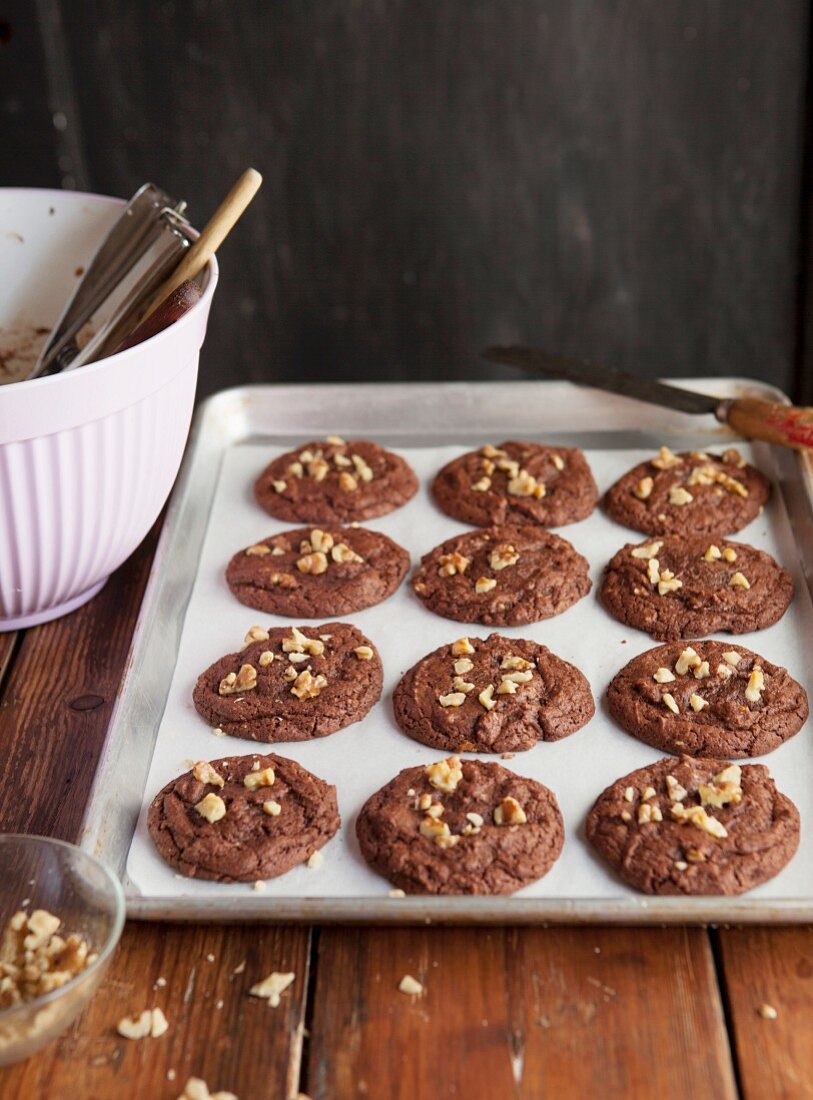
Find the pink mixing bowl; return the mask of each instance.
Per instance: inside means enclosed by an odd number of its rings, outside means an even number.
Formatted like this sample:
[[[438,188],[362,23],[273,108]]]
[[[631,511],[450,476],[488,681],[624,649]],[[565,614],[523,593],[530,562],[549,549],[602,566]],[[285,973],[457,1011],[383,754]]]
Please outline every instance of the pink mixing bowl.
[[[146,342],[94,364],[51,377],[0,385],[0,632],[29,626],[62,616],[90,599],[143,539],[163,507],[177,475],[189,429],[197,377],[199,355],[218,274],[215,260],[206,270],[203,298],[183,318]],[[23,349],[36,328],[51,327],[105,234],[121,211],[121,200],[72,192],[0,188],[0,377],[9,348]]]

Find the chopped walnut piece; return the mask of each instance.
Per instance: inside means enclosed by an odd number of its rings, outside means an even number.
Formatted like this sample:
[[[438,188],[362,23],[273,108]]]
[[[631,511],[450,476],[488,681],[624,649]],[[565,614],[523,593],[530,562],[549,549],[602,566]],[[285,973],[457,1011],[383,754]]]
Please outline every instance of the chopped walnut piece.
[[[666,683],[675,681],[676,678],[673,672],[669,669],[665,667],[659,667],[652,676],[656,683]]]
[[[372,659],[374,655],[374,650],[369,645],[361,645],[354,648],[353,652],[358,659],[366,661]]]
[[[676,455],[667,446],[662,446],[658,457],[651,460],[651,465],[657,469],[666,470],[683,464],[683,459]]]
[[[443,792],[450,793],[455,791],[463,776],[460,758],[453,756],[429,765],[425,769],[425,773],[431,786]]]
[[[709,662],[706,660],[700,662],[700,664],[695,667],[693,673],[695,679],[704,679],[710,676],[710,671]]]
[[[662,573],[658,583],[658,594],[663,595],[678,590],[683,587],[683,582],[679,579],[673,576],[667,577]]]
[[[656,793],[655,788],[650,785],[645,787],[641,794],[641,800],[645,801],[655,797]]]
[[[705,561],[710,563],[716,560],[720,560],[722,556],[720,549],[714,544],[710,544],[703,556]]]
[[[691,863],[701,863],[706,861],[706,857],[703,851],[693,847],[685,849],[685,858]]]
[[[675,869],[679,871],[685,871],[688,867],[688,862],[681,860],[677,860],[674,864]]]
[[[287,471],[292,477],[301,478],[304,476],[304,469],[302,463],[298,461],[295,461],[288,465]]]
[[[633,491],[635,496],[639,499],[644,500],[649,499],[654,487],[654,480],[650,477],[645,477],[640,479]]]
[[[364,458],[357,454],[352,454],[351,459],[356,469],[358,477],[363,481],[368,483],[374,479],[374,475],[373,471]]]
[[[632,821],[632,814],[626,809],[621,811],[620,816],[623,821],[628,823]]]
[[[451,831],[449,825],[445,822],[428,815],[419,823],[419,831],[421,835],[436,842],[440,837],[447,837],[451,835]]]
[[[279,802],[275,800],[268,800],[263,802],[262,807],[264,813],[270,816],[280,816],[282,808]]]
[[[436,846],[442,849],[448,849],[454,847],[460,840],[460,835],[449,835],[443,834],[435,837],[434,842]]]
[[[298,675],[294,667],[288,666],[283,673],[283,677],[286,682],[292,682],[296,680]]]
[[[364,561],[363,557],[353,550],[346,544],[342,542],[335,545],[331,551],[331,557],[334,562],[339,563],[361,563]]]
[[[484,824],[484,819],[478,812],[469,812],[465,814],[467,821],[477,828],[481,828]]]
[[[630,802],[634,801],[635,794],[635,790],[633,786],[629,786],[625,788],[623,795],[625,801]]]
[[[744,468],[746,465],[746,461],[739,451],[735,448],[730,448],[723,452],[722,458],[723,462],[729,465],[733,465],[739,468]]]
[[[520,555],[511,544],[498,544],[491,552],[489,556],[489,563],[491,568],[497,573],[507,567],[514,565],[519,559]]]
[[[488,712],[496,706],[496,703],[493,698],[495,689],[493,684],[489,684],[478,696],[479,702]]]
[[[323,689],[328,686],[328,682],[324,675],[320,674],[314,677],[309,669],[304,669],[296,678],[290,690],[299,700],[304,700],[317,697]]]
[[[474,689],[475,684],[464,680],[463,677],[455,676],[453,683],[453,687],[456,692],[461,692],[466,694]]]
[[[764,687],[764,675],[762,669],[757,666],[751,672],[745,692],[745,697],[748,702],[755,703],[759,701]]]
[[[663,541],[657,541],[635,548],[631,552],[631,556],[634,558],[648,560],[655,558],[663,545]]]
[[[723,660],[729,665],[736,668],[742,658],[740,653],[732,650],[724,652],[722,655]]]
[[[476,594],[484,594],[490,591],[496,587],[497,582],[494,578],[480,577],[475,583],[475,590]]]
[[[687,674],[690,670],[699,666],[701,662],[701,658],[692,647],[686,647],[681,653],[675,665],[675,671],[681,676]]]
[[[676,506],[682,506],[692,502],[694,499],[693,495],[681,486],[672,486],[669,491],[669,503]]]
[[[342,491],[347,492],[357,491],[358,485],[357,479],[346,470],[339,475],[339,486]]]
[[[444,807],[442,803],[438,802],[429,805],[426,809],[426,815],[429,817],[437,820],[443,816],[444,811]]]
[[[554,466],[558,471],[562,471],[565,467],[565,463],[561,456],[557,454],[553,454],[551,457],[551,461]]]
[[[453,668],[456,675],[463,675],[471,671],[474,666],[472,661],[469,658],[465,657],[454,662]]]
[[[515,460],[507,458],[497,460],[496,465],[497,469],[505,473],[509,479],[517,478],[520,472],[519,462]]]
[[[225,803],[221,797],[215,794],[210,792],[200,801],[193,807],[198,814],[210,823],[215,823],[223,818],[227,812]]]
[[[238,673],[230,673],[220,681],[218,691],[221,696],[225,696],[255,689],[257,685],[257,671],[251,664],[246,663],[242,665]]]
[[[317,528],[311,530],[310,537],[310,543],[313,550],[319,552],[328,553],[332,548],[334,544],[333,536],[329,533]]]
[[[680,802],[687,797],[688,792],[673,775],[667,775],[665,781],[670,800]]]
[[[345,455],[341,453],[337,453],[333,456],[333,460],[336,466],[342,468],[346,468],[353,465],[350,459]]]
[[[287,487],[286,481],[282,480],[272,480],[272,486],[275,492],[279,493],[283,493]],[[289,473],[292,472],[289,466]]]
[[[495,692],[499,695],[511,694],[512,695],[516,693],[518,689],[518,685],[514,682],[506,679],[503,679],[497,687]]]
[[[457,656],[470,655],[476,653],[475,649],[467,637],[463,637],[451,644],[451,652],[452,656]]]
[[[247,645],[259,641],[265,641],[269,639],[269,632],[260,626],[254,625],[249,628],[244,638],[244,643]]]
[[[249,995],[267,1000],[270,1007],[277,1007],[280,1003],[280,997],[283,992],[288,989],[295,979],[295,973],[291,972],[285,973],[273,972],[264,979],[250,988]]]
[[[533,672],[530,668],[526,670],[520,670],[504,673],[502,676],[502,682],[509,681],[518,684],[529,683],[533,676]]]
[[[698,486],[708,486],[714,484],[716,477],[716,473],[715,469],[711,464],[693,468],[690,474],[687,483],[690,487]]]
[[[270,650],[266,650],[261,652],[258,658],[258,665],[261,667],[267,667],[275,660],[274,653]]]
[[[703,806],[695,806],[685,807],[682,803],[672,802],[670,809],[672,817],[683,824],[691,824],[710,835],[721,839],[728,836],[727,831],[721,822],[715,818],[708,815]]]
[[[647,564],[647,578],[652,585],[657,585],[660,579],[660,564],[658,558],[651,558]]]
[[[690,697],[690,705],[695,713],[698,713],[710,705],[708,701],[694,692]]]
[[[539,498],[545,495],[545,486],[543,482],[539,482],[524,469],[520,469],[516,476],[510,478],[508,482],[507,489],[508,494],[513,496],[522,497],[535,496]]]
[[[139,1013],[121,1018],[116,1025],[116,1029],[119,1035],[130,1040],[138,1040],[150,1036],[152,1025],[152,1011],[147,1009]]]
[[[283,588],[290,589],[297,587],[297,582],[293,575],[286,573],[273,573],[269,578],[269,583],[274,586],[278,586]]]
[[[765,1003],[759,1007],[758,1012],[763,1019],[767,1019],[774,1020],[778,1018],[778,1013],[775,1007],[769,1004]]]
[[[495,824],[508,826],[523,824],[527,822],[527,817],[523,808],[517,800],[512,796],[505,796],[494,810],[493,817]]]
[[[716,670],[716,675],[720,678],[727,679],[734,675],[734,670],[729,664],[719,663]]]
[[[470,560],[455,550],[454,552],[442,555],[438,559],[439,568],[438,575],[442,577],[451,576],[458,574],[464,574],[470,564]]]
[[[662,697],[662,701],[666,707],[675,714],[679,714],[679,706],[671,693],[665,693]]]
[[[190,1077],[187,1081],[183,1092],[177,1100],[238,1100],[235,1094],[229,1091],[224,1090],[220,1090],[215,1093],[210,1093],[206,1082],[200,1078]]]
[[[727,547],[723,550],[722,555],[723,559],[728,563],[734,563],[737,559],[737,555],[735,550],[731,547]]]
[[[345,440],[341,437],[335,434],[330,435],[326,436],[325,442],[330,445],[340,447],[345,445]]]
[[[244,787],[252,791],[262,787],[269,787],[274,785],[275,779],[275,773],[273,767],[269,766],[261,770],[251,771],[244,776],[243,783]]]
[[[324,642],[320,639],[309,638],[305,635],[297,628],[293,626],[291,636],[283,638],[282,645],[283,652],[290,654],[293,653],[308,653],[314,656],[321,656],[324,652]]]
[[[248,556],[265,556],[270,554],[271,550],[267,545],[260,543],[251,546],[246,549],[245,554]]]
[[[328,568],[328,559],[324,552],[314,552],[305,555],[296,562],[297,569],[304,574],[319,575],[324,574]]]
[[[458,707],[462,705],[465,701],[466,697],[464,693],[459,691],[455,691],[447,694],[441,695],[437,698],[440,704],[443,708]]]
[[[710,805],[721,807],[729,803],[737,804],[741,802],[743,794],[741,784],[742,771],[740,766],[732,763],[715,775],[711,783],[700,785],[698,789],[702,805]]]
[[[324,863],[324,855],[322,851],[317,850],[311,853],[305,863],[309,870],[316,870]]]
[[[422,984],[409,974],[403,976],[398,986],[398,991],[410,996],[420,996],[423,992],[423,988]]]
[[[470,487],[473,491],[480,492],[484,492],[489,490],[491,486],[491,480],[489,476],[484,476],[474,482],[472,482]]]
[[[511,654],[507,654],[502,660],[500,664],[500,669],[513,671],[533,669],[533,663],[521,657]]]
[[[750,583],[742,573],[738,571],[732,575],[729,582],[730,586],[736,587],[740,587],[747,590],[751,587]]]
[[[192,770],[193,776],[200,782],[221,788],[225,785],[225,781],[210,763],[203,761],[198,761]]]
[[[492,459],[506,456],[508,452],[497,448],[490,444],[486,444],[481,448],[480,453],[486,457]]]
[[[650,803],[641,803],[638,808],[637,815],[638,824],[661,822],[663,819],[662,813],[659,807]]]

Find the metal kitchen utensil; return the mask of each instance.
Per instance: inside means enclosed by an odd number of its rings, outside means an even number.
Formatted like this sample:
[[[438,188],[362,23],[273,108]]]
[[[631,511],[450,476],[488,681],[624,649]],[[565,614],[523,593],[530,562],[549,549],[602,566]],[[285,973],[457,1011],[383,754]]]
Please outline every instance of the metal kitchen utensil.
[[[111,353],[127,334],[126,327],[141,302],[146,303],[176,266],[191,242],[189,222],[182,216],[187,204],[176,200],[152,183],[145,183],[133,196],[103,241],[62,313],[42,351],[30,378],[42,377],[77,367]],[[98,316],[97,330],[81,350],[76,340],[81,328]]]
[[[720,421],[747,438],[755,438],[799,450],[813,449],[813,408],[799,407],[749,396],[723,400],[701,393],[666,384],[650,378],[613,370],[580,360],[521,346],[491,347],[481,354],[489,361],[541,373],[690,414],[712,414]]]

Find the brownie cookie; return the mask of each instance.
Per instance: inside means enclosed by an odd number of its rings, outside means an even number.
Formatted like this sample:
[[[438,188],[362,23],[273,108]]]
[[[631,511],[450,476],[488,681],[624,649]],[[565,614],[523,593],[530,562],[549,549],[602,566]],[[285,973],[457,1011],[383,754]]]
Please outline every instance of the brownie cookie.
[[[601,794],[587,816],[587,838],[626,882],[645,893],[667,895],[736,895],[747,891],[775,876],[790,861],[799,844],[800,820],[795,804],[778,791],[765,766],[730,764],[724,761],[681,756],[679,760],[668,757],[619,779]]]
[[[498,625],[517,625],[538,621],[560,614],[591,590],[587,561],[564,538],[527,524],[477,530],[447,540],[424,556],[412,580],[413,588],[429,609],[442,616],[457,621]]]
[[[664,446],[656,458],[640,464],[621,477],[605,494],[605,507],[610,516],[623,525],[654,535],[679,531],[687,534],[716,533],[721,535],[738,531],[755,518],[770,495],[771,483],[761,472],[746,462],[735,448],[727,450],[720,456],[697,451],[675,454]]]
[[[395,717],[400,729],[415,740],[448,751],[483,752],[495,753],[528,750],[539,741],[557,741],[580,729],[593,717],[595,706],[587,679],[576,667],[553,654],[546,646],[527,640],[511,639],[493,633],[487,639],[463,638],[426,656],[404,675],[393,693]]]
[[[540,783],[520,776],[496,764],[453,757],[428,766],[405,769],[364,803],[355,827],[363,856],[373,869],[409,894],[509,894],[544,876],[561,853],[564,837],[563,820],[554,794]]]
[[[332,527],[326,529],[302,528],[265,539],[234,555],[226,569],[226,579],[230,589],[240,602],[254,608],[277,615],[319,618],[353,613],[383,601],[397,589],[409,569],[409,554],[386,535],[359,527]]]
[[[188,772],[168,783],[153,800],[148,811],[148,830],[162,858],[184,876],[227,882],[255,881],[279,876],[310,857],[336,833],[340,824],[335,787],[315,777],[296,762],[278,755],[248,755],[198,763]]]
[[[662,641],[701,636],[718,631],[745,633],[771,626],[783,616],[793,597],[793,579],[768,553],[747,545],[720,540],[713,542],[708,535],[674,535],[636,546],[628,544],[615,555],[606,567],[600,595],[604,605],[613,617]]]
[[[211,725],[239,737],[262,742],[299,741],[325,736],[363,719],[381,695],[383,675],[380,657],[368,639],[352,625],[332,622],[315,627],[250,628],[244,649],[215,661],[198,679],[192,696],[198,713]]]
[[[598,500],[598,492],[592,473],[583,453],[579,449],[544,446],[525,442],[507,441],[496,447],[489,445],[453,460],[441,469],[434,479],[432,493],[440,509],[455,519],[478,526],[530,523],[545,527],[564,525],[584,519],[593,511]]]
[[[808,717],[807,692],[783,669],[749,650],[716,641],[695,641],[688,645],[679,641],[652,649],[631,660],[614,678],[607,691],[609,710],[618,723],[626,730],[649,745],[675,754],[735,758],[758,756],[771,751],[798,732]]]
[[[358,440],[346,442],[332,435],[325,442],[315,441],[275,458],[257,479],[254,489],[257,501],[270,515],[287,522],[339,524],[382,516],[401,506],[414,496],[418,488],[417,477],[403,458],[370,441]]]

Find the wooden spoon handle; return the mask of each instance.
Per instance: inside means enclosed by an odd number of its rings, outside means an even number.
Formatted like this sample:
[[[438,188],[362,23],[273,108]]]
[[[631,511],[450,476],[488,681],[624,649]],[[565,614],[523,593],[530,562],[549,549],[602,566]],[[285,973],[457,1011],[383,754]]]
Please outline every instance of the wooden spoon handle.
[[[150,299],[141,319],[141,323],[184,282],[195,278],[209,261],[247,207],[262,183],[262,175],[250,167],[240,177],[222,201],[194,243],[189,247],[178,265]]]
[[[800,450],[813,449],[813,408],[784,405],[763,399],[745,397],[723,403],[719,415],[732,429],[747,438],[755,438]]]

